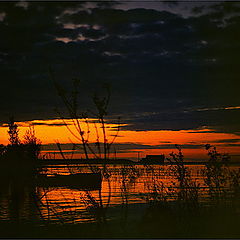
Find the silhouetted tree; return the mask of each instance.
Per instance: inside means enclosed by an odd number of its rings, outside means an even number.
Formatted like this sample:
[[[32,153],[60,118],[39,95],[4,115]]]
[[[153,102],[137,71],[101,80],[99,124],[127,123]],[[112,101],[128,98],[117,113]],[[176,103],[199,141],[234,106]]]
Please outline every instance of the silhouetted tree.
[[[26,155],[27,155],[26,157],[33,159],[37,159],[39,156],[40,155],[41,141],[36,137],[35,132],[34,126],[30,126],[23,137],[24,138],[23,143],[25,147]]]
[[[9,129],[8,131],[10,144],[13,145],[20,145],[20,140],[18,134],[19,131],[18,128],[17,124],[15,124],[14,117],[10,117],[10,120],[8,125]]]

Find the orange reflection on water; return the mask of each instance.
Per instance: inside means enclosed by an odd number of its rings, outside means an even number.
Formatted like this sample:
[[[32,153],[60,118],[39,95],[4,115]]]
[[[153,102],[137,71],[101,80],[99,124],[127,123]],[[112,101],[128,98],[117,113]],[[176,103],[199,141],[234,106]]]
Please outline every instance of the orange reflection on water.
[[[71,189],[65,186],[59,187],[47,187],[49,188],[36,187],[31,185],[23,187],[20,191],[11,185],[6,185],[6,189],[1,189],[0,202],[1,204],[0,213],[1,211],[0,220],[10,220],[24,219],[27,221],[39,221],[43,220],[70,223],[90,221],[96,221],[99,208],[102,201],[103,207],[110,207],[107,214],[114,208],[118,210],[114,212],[114,217],[118,218],[125,206],[147,203],[149,199],[155,196],[163,196],[168,201],[175,200],[177,195],[168,194],[173,190],[177,194],[179,183],[174,176],[174,171],[169,171],[170,165],[135,165],[131,166],[117,165],[107,165],[106,170],[109,174],[110,178],[103,178],[101,190],[91,190]],[[205,184],[202,171],[205,167],[202,165],[189,165],[188,168],[191,173],[192,179],[199,184],[199,201],[207,201],[209,194]],[[66,165],[58,166],[44,167],[43,171],[47,174],[66,174],[84,172],[91,172],[88,165],[78,165],[71,165],[71,172]],[[231,169],[239,170],[239,166],[232,166]],[[94,166],[103,169],[101,165]],[[15,200],[15,205],[11,202]]]
[[[102,201],[103,207],[112,207],[127,204],[135,204],[146,203],[146,200],[154,190],[156,187],[160,189],[161,183],[165,187],[164,192],[167,193],[168,186],[172,186],[177,181],[173,176],[169,174],[169,166],[150,166],[136,165],[132,167],[131,166],[115,165],[117,166],[109,165],[108,164],[107,169],[111,176],[109,179],[103,179],[101,191],[96,190],[92,191],[86,191],[74,189],[69,189],[65,187],[59,188],[49,188],[47,191],[43,189],[41,190],[42,202],[45,207],[42,208],[42,213],[46,218],[49,217],[53,220],[58,220],[58,216],[61,216],[64,220],[64,222],[71,221],[75,218],[74,222],[94,221],[96,216],[95,215],[97,210],[94,202],[98,202],[98,206],[100,206]],[[203,186],[204,184],[203,178],[200,176],[200,172],[203,166],[190,166],[190,169],[194,178]],[[64,174],[68,171],[66,167],[60,168],[48,168],[48,171],[52,173]],[[79,164],[82,172],[89,171],[88,167]],[[48,210],[51,208],[51,212]],[[102,168],[100,165],[98,167]]]

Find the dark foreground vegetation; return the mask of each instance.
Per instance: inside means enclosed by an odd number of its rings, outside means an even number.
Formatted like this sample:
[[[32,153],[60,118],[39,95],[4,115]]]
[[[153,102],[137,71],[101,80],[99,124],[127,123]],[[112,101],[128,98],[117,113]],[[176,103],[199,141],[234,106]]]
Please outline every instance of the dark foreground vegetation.
[[[1,235],[2,238],[239,238],[240,234],[239,223],[240,217],[236,209],[230,206],[221,205],[215,206],[204,206],[191,210],[180,207],[178,203],[174,203],[162,204],[158,204],[154,206],[149,206],[144,209],[136,209],[144,212],[141,218],[129,218],[129,220],[124,222],[120,219],[110,221],[110,220],[103,223],[95,222],[91,223],[69,224],[52,224],[42,223],[42,225],[38,225],[31,223],[12,223],[8,221],[2,222],[0,223]],[[133,206],[129,206],[128,211],[130,212]]]
[[[21,141],[18,134],[19,130],[17,125],[15,122],[13,117],[11,117],[8,124],[9,130],[8,129],[9,139],[9,145],[5,146],[1,144],[0,147],[0,155],[2,174],[0,175],[9,175],[16,176],[20,174],[23,176],[30,174],[34,174],[36,170],[37,160],[39,159],[40,153],[41,141],[35,137],[35,131],[33,126],[29,126],[29,130],[27,130]]]
[[[176,210],[176,206],[159,206],[145,212],[153,215],[144,217],[138,220],[134,219],[124,224],[120,221],[110,221],[104,224],[94,223],[69,224],[57,225],[51,224],[42,226],[38,226],[31,224],[11,224],[2,222],[0,225],[1,231],[1,238],[239,238],[240,234],[239,223],[239,216],[228,208],[222,207],[212,208],[208,207],[202,208],[197,212],[187,212],[183,210]]]

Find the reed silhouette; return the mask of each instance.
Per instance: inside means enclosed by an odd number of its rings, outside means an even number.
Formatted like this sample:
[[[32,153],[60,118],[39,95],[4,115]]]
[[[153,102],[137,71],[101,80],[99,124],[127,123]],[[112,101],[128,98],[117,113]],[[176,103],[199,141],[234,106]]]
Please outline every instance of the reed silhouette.
[[[74,127],[74,131],[69,127],[65,120],[66,118],[57,110],[60,117],[71,135],[82,145],[84,154],[86,160],[90,159],[89,155],[92,155],[94,159],[101,159],[107,161],[110,157],[110,150],[112,146],[118,135],[120,128],[120,119],[118,119],[117,129],[116,133],[111,137],[107,135],[106,126],[106,118],[108,114],[108,108],[110,100],[111,93],[109,84],[103,84],[102,88],[106,93],[102,96],[96,92],[93,95],[92,100],[95,106],[95,110],[84,110],[79,107],[78,99],[81,92],[80,89],[80,83],[79,79],[73,79],[73,87],[69,94],[63,86],[62,86],[56,81],[52,70],[50,70],[50,74],[58,94],[62,101],[66,109],[68,115],[68,119],[70,119],[71,123]],[[90,129],[89,121],[90,117],[96,119],[96,122],[94,122],[94,129]],[[89,138],[91,134],[93,135],[96,140],[94,145],[89,143]],[[58,143],[58,147],[60,146]]]
[[[105,94],[101,96],[95,92],[92,98],[95,108],[95,110],[84,110],[79,108],[78,100],[80,93],[80,82],[77,78],[73,80],[73,88],[69,96],[65,89],[55,80],[53,72],[50,69],[50,74],[58,94],[64,104],[68,114],[68,119],[70,119],[73,126],[74,126],[74,131],[69,127],[60,111],[58,111],[60,117],[71,135],[81,144],[85,158],[91,164],[91,155],[93,159],[101,160],[103,164],[102,168],[89,164],[89,168],[92,173],[99,174],[108,182],[108,199],[105,205],[103,203],[101,189],[99,189],[98,198],[97,200],[91,193],[92,192],[86,191],[82,198],[87,205],[87,209],[95,211],[97,218],[100,222],[104,222],[107,209],[108,209],[111,197],[110,171],[108,169],[106,164],[110,158],[110,150],[114,142],[118,135],[120,127],[120,121],[118,121],[116,134],[110,138],[107,133],[106,126],[106,117],[108,113],[108,107],[111,93],[109,84],[104,84],[103,87]],[[65,160],[69,159],[64,154],[61,148],[61,144],[57,141],[57,146],[62,157]],[[90,130],[89,118],[94,118],[94,128]],[[91,134],[96,140],[94,144],[90,143],[89,138]],[[77,147],[73,142],[73,146],[71,158],[73,157],[74,151]],[[70,169],[69,167],[70,174],[73,174]]]

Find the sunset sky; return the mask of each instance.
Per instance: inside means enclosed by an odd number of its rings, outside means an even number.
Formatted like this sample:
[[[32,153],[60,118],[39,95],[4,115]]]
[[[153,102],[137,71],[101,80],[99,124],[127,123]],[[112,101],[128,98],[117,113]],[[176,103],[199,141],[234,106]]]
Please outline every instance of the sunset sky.
[[[230,153],[236,158],[240,158],[240,104],[239,95],[240,83],[239,79],[240,25],[240,2],[201,2],[197,1],[185,2],[134,1],[64,2],[20,2],[0,2],[0,71],[1,75],[0,114],[0,144],[7,144],[8,140],[6,124],[10,116],[14,116],[19,126],[21,137],[26,130],[29,124],[35,124],[36,136],[42,140],[44,151],[56,152],[55,141],[63,142],[66,152],[71,149],[69,142],[78,142],[69,133],[59,118],[56,107],[66,119],[67,114],[54,86],[49,70],[53,72],[55,80],[67,90],[71,90],[72,79],[80,79],[79,108],[85,110],[94,108],[91,99],[95,91],[100,91],[102,85],[108,83],[111,87],[111,97],[108,114],[109,132],[110,139],[116,130],[116,118],[121,117],[121,130],[116,141],[116,149],[119,157],[136,158],[139,151],[142,158],[147,154],[167,154],[174,150],[175,144],[180,144],[188,159],[202,159],[205,153],[204,144],[209,143],[218,146],[220,150]],[[96,141],[93,133],[92,142]]]

